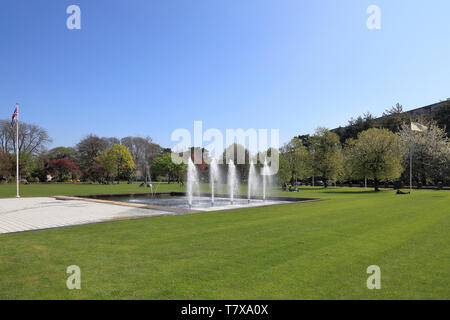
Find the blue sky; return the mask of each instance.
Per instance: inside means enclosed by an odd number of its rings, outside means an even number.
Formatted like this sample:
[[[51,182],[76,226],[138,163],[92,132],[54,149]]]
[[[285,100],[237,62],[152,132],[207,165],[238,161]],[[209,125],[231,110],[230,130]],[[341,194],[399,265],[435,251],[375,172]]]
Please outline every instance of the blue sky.
[[[0,8],[0,119],[10,119],[15,101],[21,104],[21,120],[47,128],[54,141],[53,146],[71,146],[88,134],[122,137],[130,135],[151,136],[155,142],[171,148],[170,134],[177,128],[193,129],[193,120],[202,120],[204,128],[280,129],[282,143],[299,134],[310,133],[319,125],[331,128],[346,124],[348,119],[369,111],[377,116],[399,101],[407,110],[450,98],[450,26],[448,20],[450,1],[352,0],[213,0],[109,0],[55,1],[1,0]],[[72,4],[80,5],[82,15],[82,30],[67,30],[66,25],[66,8]],[[381,8],[381,30],[368,30],[366,8],[373,3]]]

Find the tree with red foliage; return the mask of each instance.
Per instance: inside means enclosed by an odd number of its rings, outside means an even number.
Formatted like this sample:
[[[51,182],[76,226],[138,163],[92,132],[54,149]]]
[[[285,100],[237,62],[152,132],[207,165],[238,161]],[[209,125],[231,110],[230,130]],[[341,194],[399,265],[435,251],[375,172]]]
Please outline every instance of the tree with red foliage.
[[[78,166],[75,162],[73,162],[66,158],[61,158],[63,159],[51,160],[49,163],[47,168],[50,174],[51,174],[57,177],[60,182],[66,176],[71,176],[73,179],[75,175],[76,177],[80,172]]]

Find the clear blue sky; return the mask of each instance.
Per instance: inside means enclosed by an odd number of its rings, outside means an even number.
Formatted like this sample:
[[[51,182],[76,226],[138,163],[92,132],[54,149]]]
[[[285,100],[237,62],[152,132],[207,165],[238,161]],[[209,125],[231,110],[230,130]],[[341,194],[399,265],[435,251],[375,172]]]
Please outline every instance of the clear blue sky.
[[[283,142],[298,134],[311,133],[320,125],[331,128],[346,124],[348,119],[368,111],[377,115],[398,102],[410,109],[450,98],[450,1],[446,0],[369,0],[190,0],[70,0],[0,0],[0,119],[10,119],[15,101],[21,102],[21,120],[47,128],[54,141],[53,146],[71,146],[88,133],[106,136],[148,135],[164,146],[173,146],[169,136],[175,128],[192,129],[194,120],[202,120],[206,128],[278,128]],[[82,30],[66,29],[66,8],[72,4],[80,5],[82,13]],[[378,5],[382,11],[382,30],[368,30],[366,8],[372,4]]]

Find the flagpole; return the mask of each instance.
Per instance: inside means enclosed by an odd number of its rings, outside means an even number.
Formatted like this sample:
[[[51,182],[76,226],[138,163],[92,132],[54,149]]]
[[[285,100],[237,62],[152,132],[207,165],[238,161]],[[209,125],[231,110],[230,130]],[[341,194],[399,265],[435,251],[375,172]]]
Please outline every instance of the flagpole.
[[[19,174],[19,138],[18,140],[19,134],[19,106],[17,102],[16,105],[17,110],[16,123],[16,197],[19,198],[20,198],[19,191],[19,179],[20,181]]]

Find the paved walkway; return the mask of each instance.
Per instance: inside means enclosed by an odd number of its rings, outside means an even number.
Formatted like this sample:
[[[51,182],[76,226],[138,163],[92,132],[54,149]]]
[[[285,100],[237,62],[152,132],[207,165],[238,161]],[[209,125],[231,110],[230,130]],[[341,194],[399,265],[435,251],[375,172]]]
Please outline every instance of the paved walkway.
[[[86,224],[129,218],[149,217],[166,215],[172,213],[158,210],[145,209],[76,200],[57,200],[53,198],[14,198],[12,199],[0,199],[0,234],[7,233],[26,231]]]

